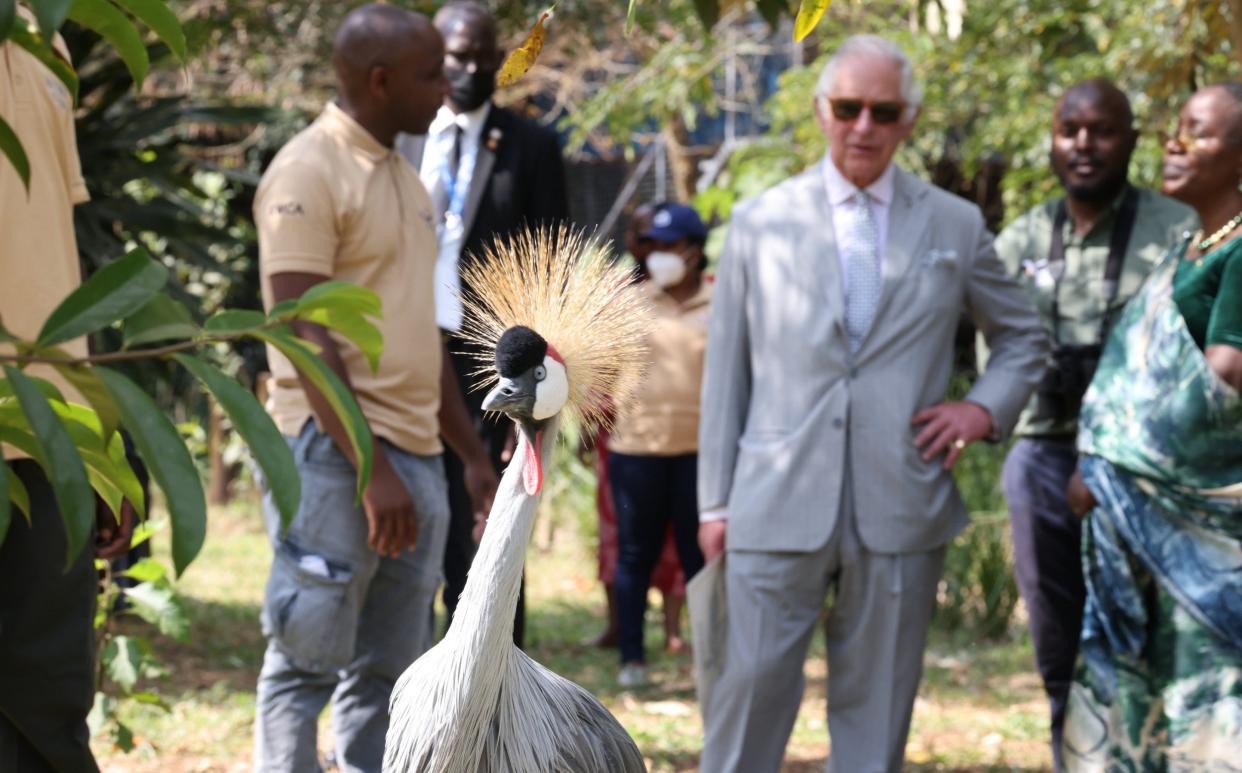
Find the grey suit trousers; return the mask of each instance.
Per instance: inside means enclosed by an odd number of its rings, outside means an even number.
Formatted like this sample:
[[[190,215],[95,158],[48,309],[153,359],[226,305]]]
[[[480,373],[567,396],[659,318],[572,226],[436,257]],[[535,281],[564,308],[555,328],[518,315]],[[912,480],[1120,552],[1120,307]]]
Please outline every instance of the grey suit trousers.
[[[725,566],[729,615],[725,666],[706,713],[706,737],[700,768],[705,773],[763,773],[779,771],[805,686],[803,668],[813,630],[831,590],[826,624],[828,672],[828,722],[832,745],[828,768],[829,773],[895,773],[901,769],[912,710],[921,674],[926,635],[944,562],[945,548],[906,554],[878,554],[865,549],[857,536],[857,513],[847,484],[834,533],[822,548],[809,552],[729,552]]]

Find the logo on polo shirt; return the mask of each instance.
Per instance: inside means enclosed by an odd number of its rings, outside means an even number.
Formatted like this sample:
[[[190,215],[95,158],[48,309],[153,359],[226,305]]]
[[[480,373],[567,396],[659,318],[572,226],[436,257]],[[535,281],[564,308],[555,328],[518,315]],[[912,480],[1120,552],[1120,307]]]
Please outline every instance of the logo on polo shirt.
[[[284,202],[271,205],[270,210],[271,214],[282,216],[303,216],[305,213],[302,205],[298,202]]]

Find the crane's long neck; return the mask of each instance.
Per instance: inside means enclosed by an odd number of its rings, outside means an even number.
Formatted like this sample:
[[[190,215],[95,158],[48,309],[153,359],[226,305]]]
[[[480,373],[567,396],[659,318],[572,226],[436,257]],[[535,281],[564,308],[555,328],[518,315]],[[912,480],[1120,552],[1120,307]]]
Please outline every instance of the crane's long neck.
[[[530,539],[541,494],[529,496],[524,489],[522,471],[534,450],[523,432],[518,432],[518,446],[499,486],[484,534],[473,562],[448,635],[465,651],[493,657],[512,641],[513,624],[527,547]],[[555,417],[544,428],[541,445],[543,469],[549,471],[559,425]]]

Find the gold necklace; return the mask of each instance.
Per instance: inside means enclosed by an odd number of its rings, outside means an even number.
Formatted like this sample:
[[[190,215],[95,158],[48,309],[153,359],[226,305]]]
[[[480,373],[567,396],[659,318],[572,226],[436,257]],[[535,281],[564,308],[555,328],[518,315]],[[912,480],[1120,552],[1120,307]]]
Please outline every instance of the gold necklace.
[[[1196,246],[1201,254],[1209,249],[1219,242],[1235,228],[1242,223],[1242,212],[1239,212],[1224,225],[1210,236],[1203,239],[1203,230],[1199,229],[1195,235]],[[1196,262],[1201,263],[1201,258]]]

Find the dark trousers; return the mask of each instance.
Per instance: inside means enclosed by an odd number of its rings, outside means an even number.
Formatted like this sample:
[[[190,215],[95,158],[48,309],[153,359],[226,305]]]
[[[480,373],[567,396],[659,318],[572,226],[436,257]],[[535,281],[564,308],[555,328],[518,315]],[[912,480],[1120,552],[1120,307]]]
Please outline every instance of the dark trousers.
[[[43,773],[47,771],[90,773],[98,769],[90,750],[86,718],[92,706],[94,691],[94,648],[93,627],[97,582],[90,540],[67,572],[65,568],[67,545],[64,528],[48,479],[33,461],[21,460],[9,463],[29,494],[31,524],[15,509],[0,552],[0,771],[7,773]]]
[[[474,524],[473,510],[464,480],[464,463],[446,444],[443,456],[449,496],[450,520],[443,562],[444,586],[442,598],[447,611],[447,625],[451,625],[453,617],[477,548],[472,536]],[[461,385],[467,406],[479,435],[498,474],[503,471],[502,453],[509,438],[515,430],[512,420],[494,415],[484,415],[481,405],[484,394],[481,390],[468,391],[475,378],[471,374],[478,364],[461,353],[450,354]],[[519,647],[523,647],[525,622],[525,597],[523,576],[514,621],[514,643]]]
[[[697,542],[698,518],[696,486],[697,454],[673,456],[644,456],[609,453],[609,477],[616,513],[618,548],[618,562],[614,583],[622,663],[644,661],[643,624],[652,572],[662,551],[669,523],[672,523],[675,543],[683,572],[687,581],[703,567],[704,559]]]
[[[1029,614],[1029,624],[1038,668],[1050,702],[1053,757],[1056,770],[1061,770],[1061,740],[1066,708],[1081,633],[1085,592],[1080,552],[1081,522],[1069,509],[1065,492],[1077,464],[1073,440],[1045,440],[1025,438],[1016,441],[1006,460],[1003,472],[1003,485],[1011,516],[1016,579]]]

